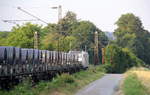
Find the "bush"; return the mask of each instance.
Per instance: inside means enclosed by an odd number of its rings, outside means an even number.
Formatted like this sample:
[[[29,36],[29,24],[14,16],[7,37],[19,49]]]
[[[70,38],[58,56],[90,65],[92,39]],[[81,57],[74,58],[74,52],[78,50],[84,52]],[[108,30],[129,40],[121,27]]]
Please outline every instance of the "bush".
[[[57,82],[66,83],[70,83],[70,84],[74,82],[75,81],[73,76],[65,73],[63,75],[62,73],[59,77],[58,75],[58,79]]]
[[[143,61],[136,57],[133,53],[128,50],[130,49],[125,48],[121,48],[115,45],[108,45],[105,50],[106,50],[105,59],[105,64],[106,62],[105,67],[107,71],[107,72],[116,73],[122,73],[126,71],[128,69],[134,66],[139,66],[144,63]]]

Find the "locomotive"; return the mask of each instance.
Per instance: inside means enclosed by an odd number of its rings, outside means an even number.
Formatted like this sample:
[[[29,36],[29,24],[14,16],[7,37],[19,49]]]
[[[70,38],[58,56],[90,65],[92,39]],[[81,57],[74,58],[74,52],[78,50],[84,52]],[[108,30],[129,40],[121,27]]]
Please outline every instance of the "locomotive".
[[[83,51],[71,51],[67,52],[53,51],[43,50],[33,49],[23,48],[0,46],[0,82],[6,80],[10,80],[22,78],[24,76],[32,76],[37,77],[42,75],[43,77],[47,75],[49,76],[53,76],[53,75],[62,73],[64,72],[71,73],[81,70],[79,69],[84,69],[88,68],[89,56],[87,52]]]

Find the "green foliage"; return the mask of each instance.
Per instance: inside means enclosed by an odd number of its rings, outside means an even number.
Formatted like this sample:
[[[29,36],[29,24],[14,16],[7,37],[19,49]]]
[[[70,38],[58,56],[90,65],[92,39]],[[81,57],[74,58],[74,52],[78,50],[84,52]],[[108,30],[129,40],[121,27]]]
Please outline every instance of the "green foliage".
[[[127,14],[122,15],[116,23],[118,27],[115,31],[114,34],[115,35],[117,39],[116,38],[115,43],[119,46],[123,48],[129,48],[137,57],[141,59],[146,63],[150,63],[150,57],[149,59],[150,53],[149,54],[150,48],[149,46],[150,44],[149,38],[150,34],[147,30],[143,30],[145,29],[143,28],[141,20],[133,14],[129,13]]]
[[[44,47],[49,47],[49,45],[53,47],[54,50],[58,48],[58,40],[61,41],[60,44],[61,49],[60,50],[64,51],[68,51],[69,49],[73,50],[74,49],[81,50],[85,49],[85,47],[86,45],[88,50],[89,48],[89,52],[92,48],[93,50],[94,40],[94,32],[97,30],[99,33],[99,44],[103,44],[106,45],[108,41],[108,39],[103,32],[98,29],[97,28],[94,24],[89,21],[78,21],[75,13],[69,11],[63,19],[59,21],[58,25],[50,24],[44,28],[44,31],[47,31],[47,35],[44,37],[43,42]],[[74,39],[76,41],[69,41],[70,39]],[[54,38],[56,42],[54,42],[53,44]],[[68,48],[64,47],[67,45]],[[51,36],[54,35],[56,36]],[[74,44],[75,43],[77,44]]]
[[[58,25],[60,28],[61,32],[62,32],[67,35],[70,33],[71,29],[72,26],[78,23],[77,22],[76,14],[70,11],[68,11],[65,16],[64,18],[59,21]]]
[[[77,92],[76,91],[80,89],[91,82],[98,79],[104,75],[104,70],[103,66],[90,66],[88,70],[84,71],[82,71],[75,73],[71,75],[67,74],[58,75],[57,77],[53,78],[53,80],[49,81],[41,81],[33,87],[32,86],[32,82],[29,80],[27,80],[22,83],[18,85],[12,90],[8,92],[9,91],[4,91],[0,90],[0,95],[54,95],[55,92],[59,92],[60,94],[71,95],[75,95],[73,94]]]
[[[0,45],[3,46],[14,46],[24,48],[33,48],[34,46],[34,32],[38,32],[40,35],[40,49],[53,50],[65,51],[74,50],[85,50],[85,46],[86,48],[90,55],[90,63],[93,63],[93,59],[94,43],[94,34],[96,30],[98,32],[99,42],[98,41],[99,47],[99,57],[101,57],[101,48],[102,46],[106,46],[108,42],[108,39],[103,32],[96,27],[92,22],[88,21],[80,21],[76,18],[76,14],[70,11],[68,11],[65,16],[65,17],[61,19],[58,23],[59,24],[53,24],[49,23],[47,26],[43,27],[36,24],[26,23],[22,25],[18,25],[14,27],[13,28],[9,34],[8,36],[2,35],[0,34]]]
[[[139,66],[144,62],[138,58],[130,51],[126,48],[121,48],[115,45],[108,45],[106,48],[105,61],[106,65],[105,69],[106,68],[108,72],[117,73],[122,73],[126,71],[128,69],[134,66]]]
[[[58,32],[58,25],[57,24],[53,24],[49,23],[48,25],[43,28],[41,32],[42,32],[41,36],[44,37],[50,33],[54,33]]]
[[[37,95],[35,93],[30,91],[32,86],[31,83],[30,79],[26,79],[28,80],[25,80],[21,83],[13,88],[12,90],[8,91],[4,91],[0,90],[0,95]]]
[[[9,32],[3,31],[5,32],[0,32],[0,46],[5,46],[6,44],[6,40],[10,32]]]
[[[59,84],[63,83],[61,84],[65,83],[69,83],[70,84],[75,82],[74,77],[71,75],[67,74],[63,74],[59,76],[58,76],[57,80],[54,81],[57,83],[61,83]]]
[[[7,36],[8,36],[10,32],[5,31],[3,32],[0,31],[0,38],[7,38]]]
[[[75,48],[77,41],[77,39],[73,36],[68,36],[64,37],[57,33],[50,33],[46,36],[45,37],[43,40],[43,44],[44,44],[43,48],[49,50],[58,50],[58,47],[60,51],[69,51],[71,49]]]
[[[57,49],[58,45],[58,41],[59,37],[58,39],[59,35],[58,33],[50,33],[46,36],[45,36],[42,42],[43,44],[43,48],[49,50],[53,50]]]
[[[124,81],[123,85],[123,89],[124,95],[148,95],[146,88],[142,85],[141,80],[140,82],[135,74],[131,74],[127,76]]]
[[[13,46],[25,48],[33,48],[34,44],[34,32],[39,32],[40,35],[41,33],[40,34],[41,30],[41,26],[36,25],[29,23],[27,23],[21,26],[17,25],[16,27],[13,27],[12,31],[9,35],[7,39],[7,46]]]
[[[63,51],[68,51],[72,49],[75,49],[76,47],[77,39],[73,36],[66,36],[65,38],[61,38],[60,41],[60,47],[61,45],[60,50]]]
[[[60,20],[58,24],[50,24],[44,28],[43,28],[46,34],[47,32],[47,34],[42,40],[43,49],[54,50],[66,51],[73,50],[84,50],[86,45],[86,47],[88,52],[89,52],[90,56],[90,63],[93,63],[93,59],[94,41],[94,35],[95,31],[98,31],[99,35],[99,47],[100,45],[99,52],[100,50],[99,54],[101,57],[101,48],[102,46],[106,46],[108,42],[108,39],[104,33],[95,26],[92,22],[88,21],[81,21],[77,20],[76,15],[75,13],[69,11],[64,18]]]

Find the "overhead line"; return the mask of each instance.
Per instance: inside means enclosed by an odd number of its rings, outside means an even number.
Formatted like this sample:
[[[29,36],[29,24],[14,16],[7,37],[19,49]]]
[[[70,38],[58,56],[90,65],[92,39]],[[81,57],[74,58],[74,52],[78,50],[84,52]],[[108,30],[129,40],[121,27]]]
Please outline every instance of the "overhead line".
[[[29,20],[1,20],[5,22],[16,21],[39,21],[36,19],[31,19]]]
[[[35,16],[32,14],[24,10],[20,7],[18,7],[16,8],[23,12],[31,16],[44,23],[48,24],[48,23],[36,16]]]

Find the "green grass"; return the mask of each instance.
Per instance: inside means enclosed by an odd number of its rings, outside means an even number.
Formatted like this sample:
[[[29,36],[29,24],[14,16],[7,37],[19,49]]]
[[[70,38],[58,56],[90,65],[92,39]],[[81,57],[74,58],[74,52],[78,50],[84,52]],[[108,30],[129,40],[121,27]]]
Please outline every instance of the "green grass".
[[[136,75],[137,74],[129,74],[125,79],[123,85],[123,91],[124,95],[149,95],[147,93],[147,89],[143,86],[140,80],[139,81]]]
[[[47,81],[49,82],[43,81],[39,82],[36,86],[32,87],[31,82],[29,80],[22,83],[18,85],[12,90],[8,92],[9,91],[0,91],[0,95],[54,95],[52,94],[57,93],[57,95],[73,95],[75,93],[84,86],[95,80],[100,78],[100,77],[104,75],[105,69],[104,71],[103,66],[89,66],[91,67],[87,70],[81,71],[71,75],[67,74],[63,74],[54,78],[52,81]]]

